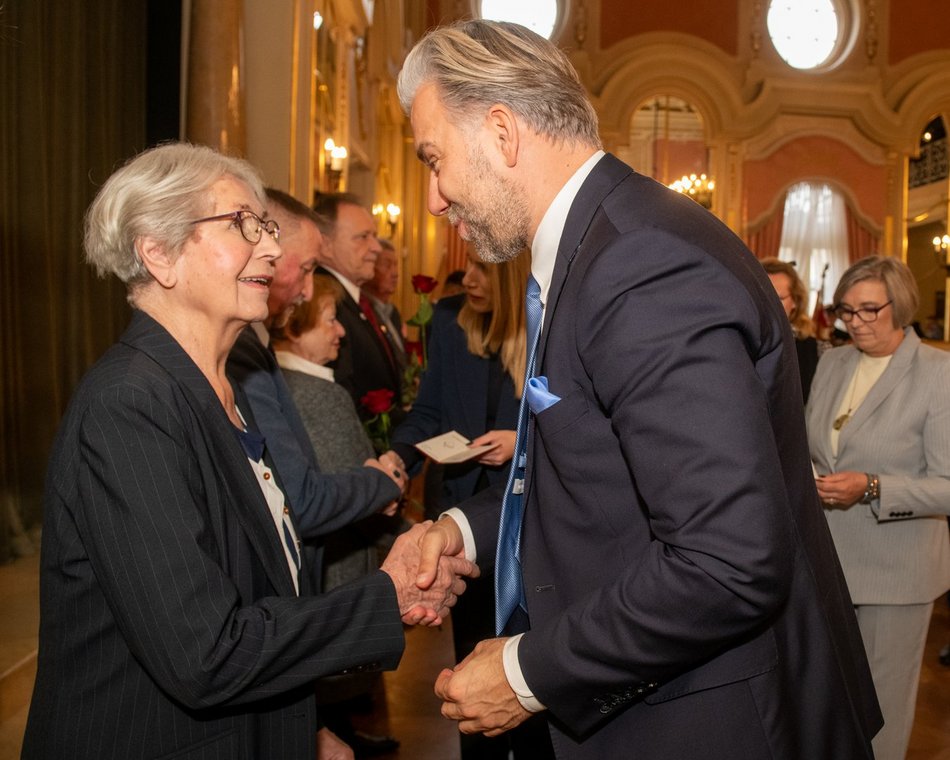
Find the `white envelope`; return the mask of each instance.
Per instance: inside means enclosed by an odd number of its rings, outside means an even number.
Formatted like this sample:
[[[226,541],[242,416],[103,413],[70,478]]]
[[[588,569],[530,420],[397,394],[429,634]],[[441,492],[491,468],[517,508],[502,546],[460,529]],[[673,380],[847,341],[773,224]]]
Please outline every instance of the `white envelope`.
[[[469,440],[455,430],[429,439],[416,444],[417,448],[439,464],[459,463],[472,459],[491,449],[492,445],[486,445],[474,447],[468,447]]]

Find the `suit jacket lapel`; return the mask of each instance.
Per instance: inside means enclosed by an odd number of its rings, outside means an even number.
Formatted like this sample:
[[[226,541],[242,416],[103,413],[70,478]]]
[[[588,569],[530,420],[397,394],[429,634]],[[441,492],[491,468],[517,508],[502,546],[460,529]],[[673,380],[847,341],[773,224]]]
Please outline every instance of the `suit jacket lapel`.
[[[265,571],[277,591],[283,595],[296,595],[283,550],[263,494],[230,422],[207,379],[173,337],[157,322],[143,312],[134,311],[131,326],[122,339],[159,363],[174,377],[189,398],[201,421],[207,447],[220,455],[219,465],[222,470],[222,479],[231,497],[233,512],[258,556]],[[250,408],[246,402],[241,407],[242,413],[248,416]]]
[[[384,346],[380,343],[380,339],[359,303],[354,301],[350,295],[346,293],[342,305],[351,313],[355,324],[359,325],[363,332],[362,336],[353,335],[350,347],[350,351],[374,351],[378,356],[379,364],[384,370],[388,376],[391,387],[398,388],[400,380],[397,368],[389,357]],[[383,340],[387,340],[384,335]]]
[[[610,192],[624,179],[632,173],[632,169],[608,153],[595,166],[583,183],[570,208],[560,240],[545,311],[544,321],[536,358],[536,368],[542,367],[549,326],[572,263],[579,251],[596,212]]]
[[[837,361],[839,367],[831,370],[831,375],[836,378],[837,386],[833,393],[810,396],[809,404],[823,404],[816,411],[816,418],[829,421],[825,430],[821,432],[818,443],[819,452],[832,469],[837,458],[832,454],[831,437],[832,428],[830,422],[837,416],[835,412],[840,406],[842,399],[850,384],[850,380],[861,354],[855,350],[842,352],[841,357],[832,355]],[[839,434],[839,449],[841,440]]]
[[[270,377],[281,409],[285,411],[285,418],[294,435],[301,450],[308,458],[313,466],[317,464],[311,441],[302,420],[297,412],[293,396],[270,346],[266,346],[252,327],[248,326],[245,330],[245,335],[239,338],[246,346],[247,350],[257,352],[256,366],[264,366]],[[241,397],[245,399],[240,408],[249,422],[250,404],[242,392]],[[240,384],[232,381],[232,386],[236,388]]]
[[[920,340],[911,328],[905,328],[905,336],[884,372],[870,390],[864,400],[858,407],[849,423],[841,430],[838,449],[839,453],[845,448],[849,439],[854,436],[861,427],[873,417],[875,411],[886,399],[910,369],[913,360],[920,346]],[[850,380],[851,373],[847,376]]]
[[[280,537],[277,533],[275,524],[256,477],[244,455],[237,480],[241,483],[235,490],[238,518],[260,558],[270,581],[281,594],[294,596],[296,593]],[[254,419],[251,406],[240,384],[232,382],[237,403],[249,427],[259,430]],[[279,471],[266,449],[266,439],[264,461],[271,470],[281,491],[286,495],[286,489],[280,479]],[[303,552],[299,552],[300,568],[298,575],[298,583],[302,595],[304,590],[303,579],[307,575]],[[302,534],[295,520],[293,510],[289,514],[297,536]]]

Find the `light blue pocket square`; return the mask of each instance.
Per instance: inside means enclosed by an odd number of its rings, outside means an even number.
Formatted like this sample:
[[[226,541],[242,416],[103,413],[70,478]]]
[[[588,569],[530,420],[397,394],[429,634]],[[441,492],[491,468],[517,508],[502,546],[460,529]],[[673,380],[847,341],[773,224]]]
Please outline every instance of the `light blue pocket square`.
[[[536,415],[542,412],[560,401],[560,397],[548,391],[548,379],[544,376],[537,376],[528,379],[525,390],[527,403],[531,411]]]

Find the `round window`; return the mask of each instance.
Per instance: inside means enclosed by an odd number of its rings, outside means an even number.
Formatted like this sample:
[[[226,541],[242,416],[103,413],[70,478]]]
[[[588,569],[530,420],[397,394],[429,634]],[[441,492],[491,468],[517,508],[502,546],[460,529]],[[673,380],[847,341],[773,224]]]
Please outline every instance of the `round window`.
[[[550,39],[558,20],[559,0],[519,0],[515,3],[510,0],[481,0],[479,11],[480,17],[488,20],[514,22],[524,26],[544,37]]]
[[[843,20],[839,17],[840,3],[833,0],[771,0],[767,16],[767,28],[774,47],[783,60],[796,69],[811,69],[827,65],[839,46]]]

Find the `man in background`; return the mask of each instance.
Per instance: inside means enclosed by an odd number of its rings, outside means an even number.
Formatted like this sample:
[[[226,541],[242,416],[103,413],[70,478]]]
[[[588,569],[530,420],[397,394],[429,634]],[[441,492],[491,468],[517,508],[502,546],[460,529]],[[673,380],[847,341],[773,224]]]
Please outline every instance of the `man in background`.
[[[318,216],[324,245],[318,255],[319,271],[333,276],[342,284],[346,294],[337,311],[337,318],[346,331],[337,360],[328,365],[333,369],[336,382],[348,390],[362,418],[367,419],[372,416],[361,402],[367,392],[384,389],[392,392],[394,407],[390,413],[392,424],[397,424],[405,416],[399,406],[402,387],[402,371],[395,352],[386,337],[381,320],[368,297],[359,290],[373,278],[381,247],[372,215],[356,196],[346,193],[319,195],[313,208]]]
[[[265,438],[267,450],[275,463],[287,498],[304,533],[310,536],[325,535],[360,518],[387,508],[393,510],[407,483],[401,461],[393,455],[380,460],[367,460],[367,466],[353,472],[329,475],[321,472],[304,426],[269,345],[269,326],[286,324],[295,307],[312,296],[312,276],[322,244],[316,216],[307,206],[282,191],[267,188],[269,212],[281,226],[281,256],[275,263],[275,273],[268,297],[268,316],[264,323],[253,323],[240,335],[228,359],[228,373],[247,397],[256,423]]]
[[[381,321],[381,328],[393,349],[401,369],[405,369],[406,357],[404,342],[402,316],[392,300],[397,289],[399,277],[398,258],[394,245],[389,239],[379,238],[380,250],[374,268],[374,276],[362,286],[362,292],[368,296]]]

